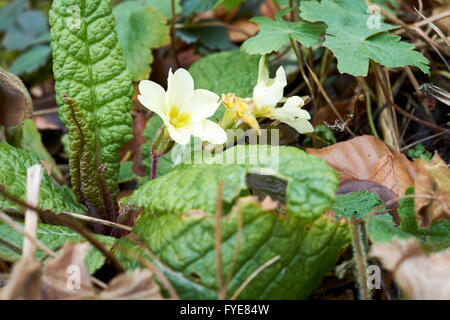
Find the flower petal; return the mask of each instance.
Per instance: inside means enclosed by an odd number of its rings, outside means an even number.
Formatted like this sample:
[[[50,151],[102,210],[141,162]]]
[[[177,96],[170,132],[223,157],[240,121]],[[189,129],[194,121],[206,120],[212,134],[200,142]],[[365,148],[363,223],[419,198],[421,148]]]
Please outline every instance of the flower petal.
[[[182,112],[190,114],[192,121],[197,121],[205,119],[213,115],[219,106],[220,104],[220,99],[218,95],[208,90],[202,89],[196,89],[193,94],[184,101],[182,108]]]
[[[227,140],[227,136],[225,130],[216,123],[210,120],[206,119],[195,125],[192,129],[192,134],[198,137],[203,141],[207,141],[213,144],[224,144]]]
[[[298,118],[301,118],[309,120],[311,118],[309,114],[306,110],[300,108],[304,105],[303,99],[297,96],[293,96],[288,99],[282,108],[275,108],[273,114],[274,115],[270,118],[274,118],[283,122],[290,121],[294,120]]]
[[[194,91],[194,82],[192,77],[188,71],[182,68],[180,68],[173,74],[171,70],[169,70],[167,95],[168,103],[169,107],[176,106],[179,108],[181,108],[185,99],[192,95]]]
[[[314,128],[311,124],[307,119],[299,118],[298,119],[287,121],[282,121],[297,130],[300,133],[310,133],[314,132]]]
[[[167,126],[170,136],[173,140],[179,144],[184,145],[188,144],[190,141],[191,133],[188,131],[182,128],[178,129],[175,129],[171,124],[167,125]]]
[[[140,95],[138,95],[138,99],[143,106],[156,113],[160,115],[160,113],[166,112],[167,107],[166,98],[166,93],[162,87],[158,84],[152,81],[144,80],[139,83],[139,89]]]
[[[260,83],[265,84],[269,79],[269,71],[265,63],[265,55],[261,56],[259,63],[258,75],[258,79],[257,83],[260,84]]]
[[[253,94],[253,101],[255,102],[256,108],[273,107],[280,101],[283,96],[284,87],[287,85],[286,75],[284,70],[281,65],[277,70],[275,79],[270,79],[264,83],[259,83],[254,87]]]

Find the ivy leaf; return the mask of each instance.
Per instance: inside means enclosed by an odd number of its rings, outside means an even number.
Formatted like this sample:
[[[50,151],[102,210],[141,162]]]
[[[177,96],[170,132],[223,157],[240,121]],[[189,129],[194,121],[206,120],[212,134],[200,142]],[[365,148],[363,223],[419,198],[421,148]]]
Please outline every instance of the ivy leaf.
[[[33,152],[12,147],[7,142],[0,142],[0,184],[6,186],[6,191],[24,201],[26,200],[26,194],[27,168],[35,164],[41,164],[38,156]],[[75,200],[74,194],[54,185],[51,179],[45,171],[41,184],[39,203],[40,208],[46,210],[50,210],[54,212],[59,212],[66,211],[80,213],[85,213],[86,209]],[[21,210],[22,208],[0,196],[0,210],[11,211]]]
[[[236,206],[221,222],[222,237],[221,242],[222,272],[224,280],[232,272],[226,298],[230,298],[248,277],[269,260],[279,256],[278,260],[259,274],[257,279],[249,284],[237,298],[242,299],[306,299],[319,284],[326,273],[335,265],[339,252],[350,243],[348,225],[342,222],[336,222],[328,216],[323,216],[311,223],[300,219],[281,217],[274,212],[265,210],[251,198],[241,198]],[[215,244],[216,217],[198,212],[185,215],[181,214],[163,215],[155,217],[147,213],[140,216],[133,232],[138,235],[159,259],[152,261],[170,280],[181,299],[218,299],[218,293]],[[139,266],[136,260],[120,251],[118,257],[126,268],[135,268]],[[125,237],[120,240],[120,246],[136,251],[136,245]],[[236,261],[233,260],[238,234],[240,238]],[[145,252],[139,250],[137,254],[151,260]],[[194,181],[187,178],[186,184],[191,185]],[[205,188],[202,193],[213,192]],[[243,227],[238,227],[240,219]]]
[[[114,198],[118,191],[117,179],[119,171],[118,150],[132,138],[132,118],[130,112],[132,104],[133,86],[114,27],[114,19],[110,1],[94,0],[90,1],[78,0],[68,2],[63,0],[54,0],[49,14],[50,20],[56,97],[57,103],[61,106],[60,113],[61,120],[68,126],[67,114],[71,110],[62,97],[65,93],[79,104],[88,129],[93,137],[93,141],[91,149],[92,159],[90,166],[97,169],[102,163],[107,168],[104,174],[110,193]],[[78,6],[80,9],[79,26],[70,14],[69,6]],[[95,177],[98,172],[92,172],[91,176]],[[71,168],[75,170],[75,165],[72,161]],[[71,136],[71,140],[76,138]]]
[[[169,29],[165,16],[152,7],[143,7],[143,3],[135,1],[127,1],[116,6],[113,11],[116,22],[116,29],[125,59],[134,81],[140,81],[148,78],[151,71],[150,65],[153,63],[153,56],[151,50],[167,44],[170,42]]]
[[[46,64],[50,56],[51,51],[49,45],[38,45],[34,47],[18,56],[13,62],[9,68],[9,71],[17,75],[21,75],[26,73],[30,73],[38,69]]]
[[[206,89],[214,92],[220,96],[224,93],[232,92],[241,97],[248,97],[252,96],[253,89],[257,82],[258,76],[258,71],[259,57],[254,55],[249,55],[239,50],[232,50],[211,54],[199,60],[190,67],[189,71],[194,79],[195,87]],[[221,105],[216,112],[212,119],[223,117],[225,111],[224,106]]]
[[[424,229],[419,229],[414,208],[414,198],[400,199],[398,212],[401,218],[400,226],[396,227],[390,215],[386,214],[371,216],[368,222],[368,229],[370,238],[374,243],[391,242],[396,237],[402,239],[407,239],[412,237],[419,241],[425,251],[438,251],[446,249],[450,247],[450,221],[436,221],[430,228]],[[414,195],[414,188],[412,187],[406,190],[406,195]]]
[[[249,20],[256,23],[261,27],[259,33],[255,36],[245,41],[242,45],[241,49],[250,54],[258,54],[262,55],[267,54],[273,51],[279,51],[281,47],[289,43],[290,37],[308,47],[309,47],[319,42],[321,34],[323,34],[325,30],[325,25],[321,24],[311,24],[303,21],[293,22],[286,22],[282,17],[292,9],[286,8],[277,12],[274,20],[267,17],[256,17]]]
[[[81,242],[86,241],[84,238],[72,230],[68,228],[60,226],[38,223],[37,238],[39,240],[50,249],[59,252],[63,245],[68,240],[75,242]],[[21,254],[23,239],[22,235],[0,220],[0,258],[11,263],[18,261]],[[89,271],[92,274],[102,266],[105,261],[105,256],[97,249],[91,246],[91,249],[86,257],[85,261]],[[101,235],[95,235],[95,237],[103,243],[107,249],[111,249],[116,239]],[[44,261],[48,258],[47,254],[38,249],[36,255],[37,259]]]
[[[379,22],[379,24],[375,23],[375,28],[368,23],[377,16],[371,16],[367,6],[364,1],[344,0],[337,1],[333,0],[324,0],[320,2],[314,1],[302,1],[300,7],[300,16],[307,21],[316,22],[325,22],[328,26],[326,33],[326,41],[322,44],[331,50],[338,60],[338,68],[341,73],[347,73],[357,76],[367,76],[370,59],[391,68],[402,67],[408,65],[416,66],[429,75],[429,61],[420,53],[414,50],[414,46],[408,43],[400,41],[401,37],[389,35],[388,31],[398,27]]]

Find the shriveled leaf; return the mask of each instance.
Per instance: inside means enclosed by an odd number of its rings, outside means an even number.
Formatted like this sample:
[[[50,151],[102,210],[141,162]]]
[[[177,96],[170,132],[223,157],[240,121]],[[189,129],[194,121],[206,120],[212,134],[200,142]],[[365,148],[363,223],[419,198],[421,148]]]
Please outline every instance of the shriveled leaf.
[[[248,97],[252,96],[253,89],[256,84],[258,77],[258,72],[259,56],[245,54],[239,50],[232,50],[211,54],[201,59],[192,65],[189,70],[194,80],[196,87],[206,89],[212,91],[220,96],[223,93],[228,93],[232,92],[241,97]],[[217,116],[221,119],[225,110],[221,104],[213,118]]]
[[[391,152],[383,141],[373,136],[364,135],[320,149],[307,148],[307,152],[318,156],[326,160],[330,166],[338,172],[341,183],[354,180],[370,180],[381,184],[398,195],[403,195],[406,189],[414,184],[414,170],[412,165],[406,157],[400,153]]]
[[[31,118],[32,110],[33,110],[32,101],[28,91],[20,79],[13,74],[5,71],[0,67],[0,125],[4,128],[7,141],[11,144],[19,147],[22,143],[22,126],[25,118]],[[0,132],[0,143],[2,139],[2,135]]]
[[[37,300],[42,298],[41,285],[42,285],[41,278],[42,275],[41,264],[35,260],[29,258],[25,258],[17,262],[13,267],[10,278],[7,285],[0,290],[0,300]]]
[[[419,229],[414,208],[414,198],[407,198],[399,200],[399,206],[398,213],[402,223],[397,227],[393,221],[391,216],[387,214],[382,214],[374,216],[370,216],[368,222],[368,231],[370,239],[373,243],[390,242],[396,237],[402,239],[415,238],[422,246],[425,251],[429,252],[442,250],[450,247],[450,221],[436,221],[430,228],[424,229]],[[412,187],[406,191],[406,195],[410,196],[414,194]]]
[[[59,251],[63,245],[68,240],[74,242],[85,242],[86,240],[74,231],[68,228],[60,226],[38,223],[37,238],[45,245],[49,248],[55,251]],[[0,221],[0,258],[9,262],[14,262],[19,260],[23,241],[23,236],[4,223]],[[90,247],[89,253],[87,255],[85,261],[88,269],[90,273],[93,273],[101,267],[105,263],[105,258],[101,252],[96,248]],[[115,241],[115,239],[110,237],[99,235],[94,236],[99,240],[109,249],[111,248]],[[37,252],[37,259],[44,261],[49,257],[43,252],[39,250]]]
[[[381,17],[371,16],[370,11],[364,1],[344,0],[324,0],[320,2],[314,1],[301,1],[300,6],[300,16],[307,21],[314,22],[325,22],[328,27],[326,31],[326,41],[322,44],[331,50],[338,60],[338,68],[341,73],[347,73],[357,76],[367,76],[370,59],[391,68],[402,67],[407,65],[418,66],[424,73],[429,74],[429,61],[419,52],[414,50],[414,45],[400,41],[400,36],[393,36],[386,32],[398,27],[382,23]],[[380,21],[372,21],[379,18]]]
[[[258,54],[262,55],[267,54],[273,51],[278,51],[285,45],[289,44],[289,38],[299,42],[305,46],[309,47],[317,43],[325,30],[325,24],[312,24],[303,21],[291,22],[283,20],[282,16],[292,10],[288,9],[284,9],[277,12],[274,20],[264,16],[252,18],[251,21],[257,23],[260,27],[260,31],[256,36],[249,39],[243,43],[242,48],[244,51],[250,54]]]
[[[418,196],[415,200],[415,208],[417,220],[420,227],[430,227],[434,221],[442,219],[450,219],[450,170],[445,162],[440,158],[438,153],[435,154],[431,161],[427,161],[420,159],[415,159],[414,166],[416,172],[415,191]],[[431,197],[432,198],[420,198],[420,195]]]
[[[221,241],[222,271],[224,279],[232,272],[231,280],[227,292],[227,298],[231,297],[247,278],[266,262],[278,256],[278,260],[258,274],[254,281],[250,282],[240,294],[238,299],[305,299],[320,282],[323,277],[335,264],[338,254],[349,242],[348,226],[342,222],[338,223],[324,216],[311,223],[303,220],[278,216],[274,211],[264,211],[254,199],[240,199],[233,211],[221,220],[222,237]],[[158,258],[150,257],[143,251],[138,251],[140,255],[151,260],[169,279],[182,299],[217,299],[217,275],[214,231],[216,224],[216,217],[198,211],[190,214],[172,214],[155,217],[149,213],[140,216],[134,231]],[[119,250],[118,256],[127,268],[134,268],[139,265],[133,258]],[[119,245],[132,250],[138,250],[136,244],[126,238],[122,238]],[[240,240],[235,263],[233,258],[238,236]],[[238,227],[242,222],[242,228]]]
[[[167,25],[167,20],[165,16],[152,7],[144,7],[145,3],[136,1],[128,1],[120,4],[114,8],[113,13],[115,17],[116,25],[116,29],[127,65],[133,77],[133,81],[137,81],[147,79],[151,71],[150,65],[153,63],[153,56],[151,50],[169,43],[169,28]]]
[[[35,164],[41,164],[38,156],[33,152],[21,149],[15,148],[4,142],[0,142],[0,184],[6,186],[6,191],[11,194],[25,201],[26,195],[27,168]],[[39,205],[40,209],[50,210],[58,213],[64,211],[83,213],[86,211],[85,207],[77,202],[73,193],[69,190],[56,187],[46,172],[44,172],[40,190]],[[22,208],[0,196],[0,209],[5,210],[11,210],[16,211]]]
[[[394,239],[393,243],[381,243],[375,244],[372,248],[371,255],[380,259],[384,268],[392,272],[395,280],[404,294],[408,299],[419,300],[450,300],[450,277],[448,276],[450,272],[450,251],[445,251],[426,255],[422,250],[418,241],[414,239],[404,240]]]

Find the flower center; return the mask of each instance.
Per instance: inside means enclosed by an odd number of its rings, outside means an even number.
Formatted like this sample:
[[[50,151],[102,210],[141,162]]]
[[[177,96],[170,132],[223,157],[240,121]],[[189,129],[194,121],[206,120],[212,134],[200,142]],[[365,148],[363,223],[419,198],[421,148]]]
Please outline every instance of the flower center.
[[[181,113],[177,106],[171,106],[168,117],[169,117],[169,121],[172,126],[176,129],[185,128],[189,123],[191,119],[191,115],[186,113]]]

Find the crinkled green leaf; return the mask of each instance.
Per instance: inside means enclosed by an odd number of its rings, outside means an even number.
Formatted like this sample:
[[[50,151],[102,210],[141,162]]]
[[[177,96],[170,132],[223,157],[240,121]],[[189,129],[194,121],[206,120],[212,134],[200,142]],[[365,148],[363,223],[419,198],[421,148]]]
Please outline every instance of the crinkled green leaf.
[[[26,191],[27,169],[34,164],[41,164],[38,156],[33,152],[21,149],[15,148],[4,142],[0,142],[0,184],[5,185],[7,192],[23,200],[26,200]],[[56,187],[45,171],[41,184],[39,203],[40,209],[50,210],[57,213],[64,211],[83,213],[87,210],[83,206],[76,202],[74,195],[66,190]],[[22,209],[22,208],[0,196],[0,209],[8,211]]]
[[[57,103],[61,106],[60,115],[63,122],[67,125],[68,106],[62,98],[65,93],[77,102],[82,110],[87,125],[94,139],[92,150],[92,162],[91,167],[98,168],[101,163],[108,167],[104,175],[110,191],[114,197],[118,191],[117,177],[119,172],[118,149],[132,138],[132,119],[130,111],[132,104],[133,87],[131,80],[114,27],[114,19],[110,0],[76,0],[72,1],[54,0],[49,14],[51,30],[54,78]],[[74,18],[74,10],[70,10],[70,6],[78,6],[80,12],[79,27]],[[96,171],[91,174],[96,175]]]
[[[231,204],[243,192],[247,189],[246,178],[247,174],[272,175],[287,182],[286,193],[286,200],[289,212],[294,216],[309,219],[315,219],[334,203],[338,180],[337,174],[323,160],[292,147],[277,147],[250,145],[248,146],[238,145],[214,157],[205,160],[208,164],[180,164],[166,174],[149,182],[134,192],[132,197],[135,204],[139,207],[146,208],[149,212],[161,214],[166,213],[187,213],[191,210],[199,209],[211,214],[215,212],[218,182],[222,181],[224,186],[223,199],[226,203]]]
[[[336,201],[332,208],[333,212],[337,215],[347,219],[356,218],[366,218],[369,213],[374,213],[384,210],[384,206],[382,201],[381,201],[376,193],[369,192],[366,190],[362,190],[353,193],[343,194],[336,194]],[[383,205],[379,209],[373,212],[374,208],[379,207],[377,206]]]
[[[357,76],[367,76],[370,59],[391,68],[402,67],[407,65],[418,66],[424,73],[429,74],[429,61],[420,53],[414,50],[414,46],[408,43],[400,41],[400,37],[389,35],[388,31],[398,27],[386,24],[381,21],[381,16],[371,15],[364,1],[346,0],[324,0],[320,2],[314,1],[302,1],[300,5],[300,16],[307,21],[316,22],[325,22],[328,26],[326,33],[326,41],[322,44],[331,50],[338,60],[338,68],[341,73],[347,73]],[[379,25],[373,20],[380,18]]]
[[[325,25],[321,24],[313,24],[302,21],[290,22],[283,20],[282,16],[291,10],[289,8],[278,11],[274,20],[263,16],[250,19],[261,27],[257,35],[245,41],[241,48],[246,52],[250,54],[267,54],[273,51],[278,51],[285,45],[289,44],[290,38],[291,38],[301,43],[305,46],[309,47],[319,42],[321,36],[325,30]]]
[[[62,247],[64,243],[68,240],[75,242],[81,242],[86,241],[84,238],[72,230],[68,228],[60,226],[38,223],[37,238],[50,249],[58,252]],[[15,262],[20,258],[23,240],[23,236],[0,220],[0,258],[9,262]],[[91,274],[100,268],[105,263],[105,256],[97,249],[92,247],[85,259],[86,264],[88,269]],[[101,235],[95,235],[95,237],[103,243],[107,249],[111,249],[116,239]],[[46,253],[38,249],[36,257],[40,260],[45,260],[49,258]]]
[[[446,249],[450,246],[450,221],[436,221],[430,228],[424,229],[418,229],[414,207],[414,198],[408,198],[399,200],[399,207],[398,212],[401,219],[400,225],[396,227],[390,215],[386,214],[371,216],[368,223],[368,228],[370,239],[375,243],[392,241],[394,237],[405,239],[413,237],[420,242],[425,251],[438,251]],[[414,195],[413,186],[406,191],[405,195]]]
[[[220,96],[223,93],[228,93],[232,92],[241,97],[248,97],[252,96],[253,89],[257,82],[258,76],[258,71],[259,57],[255,55],[249,55],[239,50],[232,50],[219,53],[211,54],[201,59],[192,65],[189,70],[194,80],[196,88],[203,88],[214,92]],[[217,116],[220,118],[224,115],[224,106],[220,105],[213,118]]]
[[[324,276],[335,264],[339,253],[350,241],[347,224],[335,222],[327,216],[323,216],[311,223],[299,219],[278,216],[275,212],[266,211],[251,199],[241,199],[233,211],[223,218],[221,226],[222,233],[221,250],[223,280],[232,271],[232,275],[227,292],[227,298],[231,297],[247,278],[266,262],[278,256],[278,260],[259,274],[239,295],[238,299],[306,299],[319,284]],[[133,231],[138,235],[158,258],[154,263],[169,278],[181,299],[217,299],[217,277],[215,243],[215,235],[216,218],[211,215],[204,215],[200,213],[187,215],[180,214],[153,216],[148,213],[140,216]],[[137,261],[119,250],[117,255],[127,268],[137,268]],[[236,245],[238,230],[238,222],[242,218],[242,227],[236,261],[232,263]],[[119,245],[137,251],[135,244],[126,238],[121,238]],[[138,251],[140,255],[149,258],[145,252]]]
[[[49,45],[37,45],[18,56],[13,62],[9,68],[9,71],[17,75],[21,75],[35,71],[46,64],[50,56],[51,51]]]
[[[152,7],[143,7],[143,3],[135,1],[127,1],[116,6],[113,11],[116,22],[116,29],[123,52],[134,81],[140,81],[148,78],[151,71],[150,65],[153,63],[153,56],[151,50],[169,43],[169,29],[165,16]]]

